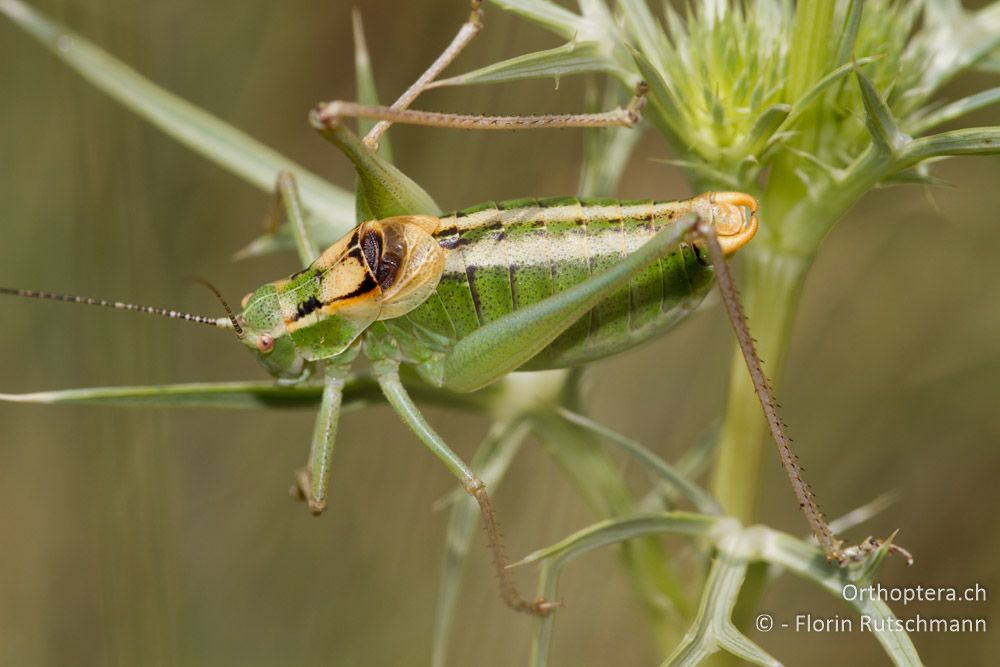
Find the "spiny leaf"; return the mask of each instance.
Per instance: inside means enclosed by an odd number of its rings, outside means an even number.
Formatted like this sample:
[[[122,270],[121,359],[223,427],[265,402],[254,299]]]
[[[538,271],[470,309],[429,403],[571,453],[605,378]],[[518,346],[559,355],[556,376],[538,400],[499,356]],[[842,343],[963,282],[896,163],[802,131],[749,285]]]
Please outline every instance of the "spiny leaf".
[[[224,382],[220,383],[192,383],[165,385],[127,386],[72,389],[16,394],[0,394],[1,401],[52,404],[99,404],[122,407],[197,407],[243,409],[306,407],[317,405],[322,392],[322,386],[313,384],[290,387],[280,386],[270,382]]]
[[[621,447],[645,466],[678,493],[691,501],[699,512],[709,515],[718,515],[722,513],[720,506],[706,491],[688,479],[667,463],[640,444],[595,421],[564,408],[560,408],[558,413],[569,421],[592,431],[598,435]]]
[[[760,556],[769,562],[780,565],[797,574],[820,585],[838,599],[847,602],[860,614],[868,617],[877,625],[873,633],[896,667],[919,667],[923,664],[907,632],[899,630],[892,624],[898,620],[886,603],[874,596],[844,596],[845,585],[867,585],[860,580],[858,570],[841,568],[827,564],[818,548],[779,532],[761,527],[747,529],[758,533],[759,549]]]
[[[819,96],[833,84],[853,71],[856,67],[876,61],[877,57],[865,57],[838,67],[833,70],[816,82],[809,90],[793,103],[791,112],[775,133],[775,140],[781,134],[793,128],[809,109]]]
[[[873,141],[873,145],[879,153],[894,155],[911,141],[910,137],[900,130],[888,106],[879,94],[872,83],[861,71],[859,67],[855,66],[854,71],[860,87],[862,99],[866,113],[865,122]]]
[[[863,9],[863,0],[850,0],[839,42],[836,59],[834,64],[840,66],[848,62],[852,57],[861,21]]]
[[[617,463],[601,446],[592,434],[549,411],[541,411],[533,421],[533,428],[545,450],[568,475],[581,495],[599,516],[610,518],[635,515],[636,503]],[[683,615],[693,612],[687,596],[665,556],[660,542],[652,537],[630,541],[622,547],[621,556],[636,592],[643,603],[654,629],[662,631],[664,622],[679,612]]]
[[[996,103],[1000,101],[1000,87],[995,87],[977,93],[948,104],[928,114],[912,125],[911,133],[917,135],[937,126],[961,117],[969,113]]]
[[[720,520],[716,518],[680,512],[644,514],[622,519],[615,519],[594,524],[545,549],[534,552],[511,567],[539,561],[541,565],[536,593],[549,600],[558,599],[558,582],[563,568],[578,557],[601,547],[660,533],[667,532],[692,535],[708,535]],[[534,666],[547,665],[555,617],[559,614],[551,614],[536,623],[531,647],[530,664]]]
[[[618,7],[624,19],[626,29],[633,38],[638,49],[648,58],[652,58],[657,54],[665,54],[669,41],[658,21],[651,13],[647,4],[644,0],[619,0]]]
[[[785,104],[775,104],[768,107],[756,118],[744,143],[736,152],[742,155],[759,155],[770,141],[775,133],[784,123],[792,111],[792,106]]]
[[[930,158],[963,155],[980,155],[1000,153],[1000,126],[989,127],[969,128],[945,132],[913,140],[898,157],[896,168],[902,170]]]
[[[434,86],[491,84],[510,81],[552,77],[558,78],[564,76],[589,73],[608,73],[624,81],[631,75],[606,56],[600,44],[592,41],[571,41],[559,47],[518,56],[486,66],[470,72],[438,81]]]
[[[513,13],[518,14],[566,39],[571,39],[576,35],[587,32],[588,26],[586,19],[563,8],[549,0],[490,0],[494,4]]]
[[[532,552],[511,567],[549,560],[555,560],[561,566],[592,550],[647,534],[668,533],[690,535],[707,535],[720,519],[714,517],[685,512],[668,512],[664,513],[645,514],[624,518],[608,520],[593,524],[548,547]]]
[[[670,146],[675,155],[688,155],[690,151],[683,141],[675,123],[681,118],[679,103],[671,87],[651,61],[644,55],[637,51],[632,51],[632,55],[641,75],[649,87],[645,115],[658,130]]]
[[[257,409],[265,408],[272,409],[312,407],[318,404],[322,391],[322,384],[307,383],[291,386],[278,385],[273,382],[222,382],[218,383],[190,383],[159,385],[103,387],[60,390],[15,394],[0,394],[0,401],[48,404],[88,404],[124,407]],[[460,409],[481,410],[490,403],[490,397],[496,390],[492,388],[472,394],[457,394],[432,387],[413,378],[407,378],[407,389],[417,401]],[[365,404],[381,402],[383,397],[376,381],[368,375],[353,375],[344,386],[344,406],[359,407]]]

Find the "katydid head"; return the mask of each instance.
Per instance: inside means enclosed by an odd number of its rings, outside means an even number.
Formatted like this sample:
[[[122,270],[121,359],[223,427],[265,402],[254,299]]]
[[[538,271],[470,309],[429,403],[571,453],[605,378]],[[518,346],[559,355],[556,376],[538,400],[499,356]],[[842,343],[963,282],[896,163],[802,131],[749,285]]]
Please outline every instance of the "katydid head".
[[[262,366],[276,379],[289,382],[303,379],[309,372],[309,366],[305,357],[298,352],[285,326],[278,300],[277,284],[269,283],[248,294],[242,301],[243,312],[236,317],[237,321],[242,328],[241,342],[249,348]]]
[[[361,224],[327,249],[308,267],[286,279],[265,285],[244,298],[242,313],[236,318],[245,333],[240,337],[270,373],[280,380],[292,381],[305,377],[311,361],[331,360],[348,351],[366,329],[378,320],[398,317],[420,305],[434,289],[443,270],[444,253],[431,235],[439,220],[431,216],[401,216]]]
[[[752,239],[758,228],[757,210],[758,206],[756,199],[747,194],[736,192],[707,192],[693,199],[693,210],[712,225],[715,230],[722,250],[727,255],[732,254]]]

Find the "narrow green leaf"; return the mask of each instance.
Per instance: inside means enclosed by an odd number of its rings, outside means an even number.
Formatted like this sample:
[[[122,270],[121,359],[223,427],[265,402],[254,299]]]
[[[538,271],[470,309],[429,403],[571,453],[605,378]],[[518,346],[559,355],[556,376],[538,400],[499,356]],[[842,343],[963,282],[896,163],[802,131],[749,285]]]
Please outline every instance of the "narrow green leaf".
[[[520,80],[565,76],[589,73],[607,73],[625,81],[631,74],[605,55],[601,46],[593,41],[571,41],[559,47],[518,56],[477,69],[473,71],[438,81],[433,86],[471,85],[490,84]]]
[[[720,424],[717,420],[708,427],[682,455],[675,467],[679,473],[689,479],[696,479],[702,475],[713,461],[717,447],[719,443]]]
[[[621,542],[644,535],[666,533],[695,536],[708,535],[721,518],[686,512],[667,512],[640,515],[603,521],[591,525],[546,548],[534,551],[512,565],[512,567],[549,560],[553,560],[561,567],[582,555],[601,547]]]
[[[761,154],[776,132],[784,123],[792,111],[792,106],[785,104],[775,104],[766,108],[755,120],[742,146],[734,151],[738,154],[753,156]]]
[[[623,18],[626,30],[633,39],[638,50],[650,59],[666,53],[667,49],[665,47],[669,41],[658,20],[653,16],[645,0],[619,0],[617,4]]]
[[[828,565],[818,547],[803,542],[785,534],[758,526],[750,529],[758,533],[760,545],[760,555],[769,562],[780,565],[797,574],[820,585],[838,599],[847,602],[861,615],[867,616],[882,629],[872,632],[896,667],[919,667],[923,664],[907,632],[891,627],[899,621],[886,604],[875,596],[845,596],[844,587],[849,585],[858,586],[868,585],[859,579],[858,570]]]
[[[896,168],[902,170],[930,158],[963,155],[980,155],[1000,153],[1000,126],[989,127],[969,128],[945,132],[913,140],[897,157]]]
[[[355,72],[357,89],[357,101],[362,105],[376,106],[380,104],[374,75],[365,37],[360,9],[355,7],[352,11],[352,30],[355,48],[354,53]],[[385,133],[379,140],[378,154],[390,164],[394,162],[389,136]],[[360,136],[365,136],[377,122],[366,119],[358,119],[358,132]]]
[[[664,532],[691,535],[708,535],[720,520],[716,518],[680,512],[644,514],[622,519],[604,521],[587,527],[549,547],[532,553],[514,565],[521,565],[538,561],[541,565],[536,593],[540,596],[550,600],[558,599],[558,582],[563,568],[576,558],[601,547],[618,543],[628,544],[629,540],[651,536]],[[532,641],[529,665],[541,667],[547,664],[556,613],[540,619],[536,623]]]
[[[850,61],[853,55],[854,49],[863,12],[863,0],[850,0],[849,3],[839,41],[836,59],[834,65],[841,66]]]
[[[879,185],[910,184],[914,184],[935,187],[953,187],[954,184],[941,178],[931,175],[927,169],[929,162],[925,162],[919,164],[914,168],[895,173],[887,177],[880,181]]]
[[[18,394],[0,394],[1,401],[52,404],[98,404],[122,407],[196,407],[241,409],[307,407],[318,404],[322,389],[322,385],[306,384],[290,387],[280,386],[270,382],[222,382],[218,383],[192,383],[165,385],[129,386],[71,389]]]
[[[862,99],[866,113],[865,122],[873,141],[874,146],[878,152],[884,154],[895,155],[911,141],[910,137],[900,130],[888,106],[879,94],[872,83],[861,71],[859,67],[855,67],[854,71],[860,87]]]
[[[910,128],[912,134],[919,135],[933,128],[961,117],[969,113],[996,103],[1000,101],[1000,87],[995,87],[977,93],[948,104],[928,114],[918,121]]]
[[[252,257],[264,255],[285,250],[291,250],[295,248],[295,243],[288,225],[283,225],[275,233],[266,233],[258,237],[232,255],[233,261],[240,261]],[[327,226],[322,226],[313,229],[313,238],[319,247],[325,247],[333,243],[339,237],[322,232]]]
[[[898,501],[900,494],[896,491],[890,491],[880,495],[871,501],[829,522],[831,531],[839,535],[870,520]]]
[[[700,513],[710,515],[722,515],[721,507],[708,493],[642,445],[593,420],[564,408],[559,408],[558,413],[567,420],[591,431],[620,447],[645,466],[677,493],[687,498]]]
[[[836,181],[842,178],[844,170],[829,164],[825,162],[818,157],[807,151],[802,150],[789,145],[782,147],[789,152],[807,161],[814,166],[832,181]]]
[[[782,123],[773,136],[772,145],[778,140],[779,135],[783,135],[794,127],[820,95],[834,83],[853,71],[856,65],[863,65],[875,61],[874,57],[859,58],[855,63],[848,63],[833,70],[819,80],[803,95],[793,103],[791,111],[788,116]]]
[[[304,203],[313,215],[334,226],[343,234],[354,226],[352,196],[214,116],[156,85],[103,50],[19,0],[0,0],[0,11],[93,85],[178,141],[265,192],[272,193],[278,172],[285,170],[295,174]]]
[[[649,87],[644,115],[657,129],[671,148],[675,155],[686,155],[690,154],[689,146],[682,140],[675,124],[682,116],[679,106],[679,102],[671,88],[660,72],[646,56],[639,52],[632,50],[632,56],[642,77]]]
[[[743,659],[750,663],[767,667],[783,667],[783,663],[776,659],[738,630],[735,625],[730,623],[724,626],[718,634],[718,640],[720,647],[735,656]]]
[[[314,119],[314,125],[321,134],[337,146],[355,165],[358,176],[357,199],[357,222],[400,215],[417,214],[439,215],[441,211],[431,197],[415,182],[366,146],[358,137],[341,123],[331,127],[319,125]]]
[[[507,11],[520,15],[537,24],[566,39],[571,39],[578,34],[586,33],[589,27],[586,19],[569,11],[549,0],[489,0],[494,4]]]
[[[857,580],[866,584],[870,584],[874,582],[876,576],[884,564],[890,552],[890,549],[898,531],[897,530],[885,540],[874,554],[868,557],[865,561],[861,563],[857,571],[856,576]]]
[[[317,405],[322,392],[322,384],[307,383],[291,386],[278,385],[273,382],[219,382],[215,383],[186,383],[180,384],[86,388],[15,394],[0,394],[0,401],[47,404],[88,404],[124,407],[257,409],[263,408],[274,409],[309,407]],[[481,410],[488,405],[496,389],[491,388],[472,394],[457,394],[430,386],[409,376],[406,380],[407,388],[416,401],[464,410]],[[354,375],[347,381],[344,391],[344,406],[356,407],[384,400],[378,385],[369,375]]]
[[[580,494],[599,516],[609,519],[635,515],[637,504],[617,462],[602,447],[591,433],[571,423],[550,411],[541,411],[533,421],[534,431],[545,450],[568,476]],[[620,553],[625,570],[649,620],[652,628],[662,643],[667,641],[668,619],[693,613],[693,607],[664,553],[663,546],[659,540],[648,537],[623,543]]]

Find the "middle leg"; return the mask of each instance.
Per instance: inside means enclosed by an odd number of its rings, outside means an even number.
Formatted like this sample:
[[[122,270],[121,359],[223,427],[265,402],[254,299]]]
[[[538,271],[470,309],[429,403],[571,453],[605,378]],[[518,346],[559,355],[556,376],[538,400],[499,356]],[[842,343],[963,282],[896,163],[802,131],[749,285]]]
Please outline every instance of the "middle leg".
[[[374,359],[372,363],[372,368],[387,400],[407,425],[461,483],[465,491],[476,500],[480,508],[503,599],[511,608],[538,616],[546,616],[557,604],[540,597],[530,601],[520,595],[508,569],[509,562],[502,540],[494,509],[484,484],[472,470],[448,446],[427,422],[404,388],[399,377],[399,362],[391,359]]]

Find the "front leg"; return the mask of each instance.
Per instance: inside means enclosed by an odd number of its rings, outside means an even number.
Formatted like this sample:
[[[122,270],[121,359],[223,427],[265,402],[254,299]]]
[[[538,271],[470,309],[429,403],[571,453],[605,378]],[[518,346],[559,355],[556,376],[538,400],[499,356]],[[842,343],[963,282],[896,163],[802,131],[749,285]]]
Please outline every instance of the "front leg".
[[[277,176],[271,205],[265,218],[264,224],[266,232],[272,234],[276,232],[280,224],[282,212],[289,225],[295,242],[297,252],[302,266],[308,266],[318,257],[319,253],[318,247],[312,239],[306,226],[304,210],[295,177],[291,172],[281,171]]]
[[[318,515],[325,509],[334,447],[344,386],[349,369],[347,365],[327,364],[324,369],[324,387],[320,408],[315,425],[309,460],[306,466],[296,471],[296,484],[292,491],[295,496],[306,501],[313,514]]]

